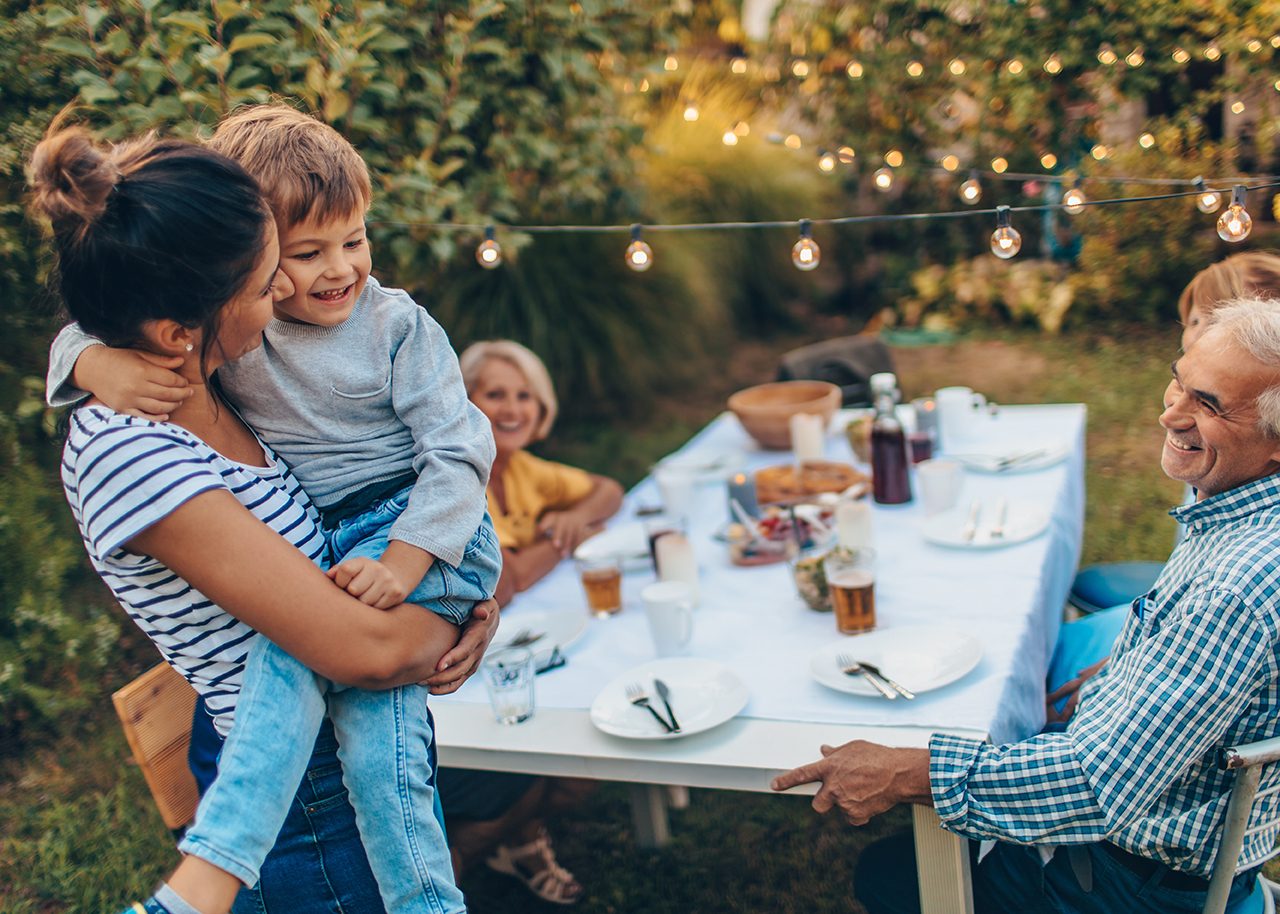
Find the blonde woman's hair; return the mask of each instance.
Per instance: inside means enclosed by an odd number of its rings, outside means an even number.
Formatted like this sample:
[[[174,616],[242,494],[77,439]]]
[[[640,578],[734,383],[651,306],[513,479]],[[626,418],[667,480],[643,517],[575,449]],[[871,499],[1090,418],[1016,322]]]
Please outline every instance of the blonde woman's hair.
[[[491,340],[474,343],[465,349],[459,359],[462,374],[468,395],[473,394],[485,366],[490,361],[496,359],[505,361],[521,372],[542,409],[542,415],[532,440],[543,440],[549,435],[558,412],[558,403],[550,376],[542,360],[528,348],[512,340]]]
[[[282,231],[313,219],[324,222],[366,212],[372,200],[372,185],[366,164],[350,142],[329,125],[282,102],[243,106],[220,121],[208,146],[238,162],[258,181]]]
[[[1268,251],[1248,251],[1232,255],[1199,271],[1183,291],[1178,302],[1179,319],[1185,324],[1193,307],[1205,318],[1224,303],[1244,298],[1280,298],[1280,254]]]

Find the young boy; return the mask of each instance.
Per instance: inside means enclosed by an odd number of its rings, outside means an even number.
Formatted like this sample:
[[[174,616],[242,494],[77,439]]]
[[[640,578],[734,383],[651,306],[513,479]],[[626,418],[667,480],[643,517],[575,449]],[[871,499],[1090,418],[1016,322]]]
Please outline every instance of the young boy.
[[[293,471],[322,515],[335,561],[329,577],[364,603],[385,609],[403,602],[417,603],[461,625],[476,602],[491,597],[500,572],[501,554],[485,508],[485,490],[494,452],[489,422],[466,396],[456,357],[442,329],[401,290],[385,289],[373,278],[364,218],[372,195],[366,164],[348,142],[326,125],[283,104],[244,108],[222,121],[209,145],[236,160],[259,181],[275,216],[281,239],[281,268],[295,292],[277,303],[262,346],[219,368],[216,378],[232,404]],[[386,850],[366,825],[382,803],[406,803],[403,771],[397,774],[396,718],[417,701],[425,712],[426,691],[413,687],[406,701],[397,690],[349,700],[361,712],[340,715],[384,755],[372,760],[385,776],[343,764],[363,838],[388,910],[407,910],[404,897],[439,894],[437,910],[455,910],[462,900],[451,882],[442,830],[416,837],[423,854],[398,839]],[[169,406],[185,396],[180,379],[152,354],[106,348],[71,326],[62,331],[53,347],[49,375],[50,403],[57,405],[78,399],[80,391],[65,389],[67,380],[120,411],[164,421]],[[206,844],[234,842],[232,810],[247,814],[256,800],[243,792],[221,800],[225,818],[206,813],[216,781],[184,846],[200,856],[202,831],[215,833]],[[410,777],[430,779],[429,746],[409,745]],[[417,885],[409,858],[424,857],[428,871]],[[230,725],[211,709],[224,737]],[[241,867],[256,875],[252,860]],[[417,797],[435,799],[430,788]]]

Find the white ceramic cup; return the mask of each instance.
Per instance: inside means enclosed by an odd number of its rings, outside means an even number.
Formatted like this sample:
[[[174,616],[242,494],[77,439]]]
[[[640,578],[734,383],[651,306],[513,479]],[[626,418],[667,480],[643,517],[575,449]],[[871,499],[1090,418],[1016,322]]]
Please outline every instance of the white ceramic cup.
[[[957,503],[963,483],[963,466],[955,461],[943,459],[930,459],[922,462],[916,466],[917,486],[926,515],[934,515],[950,509]]]
[[[666,513],[677,518],[688,518],[696,493],[697,479],[694,473],[685,468],[672,466],[673,467],[659,467],[654,470],[654,476]]]
[[[640,595],[658,656],[670,656],[681,652],[691,639],[693,631],[693,616],[694,598],[688,585],[680,581],[661,581],[645,586]]]
[[[986,398],[968,387],[954,386],[939,389],[935,395],[942,449],[954,453],[959,452],[980,433],[981,420],[985,418]]]

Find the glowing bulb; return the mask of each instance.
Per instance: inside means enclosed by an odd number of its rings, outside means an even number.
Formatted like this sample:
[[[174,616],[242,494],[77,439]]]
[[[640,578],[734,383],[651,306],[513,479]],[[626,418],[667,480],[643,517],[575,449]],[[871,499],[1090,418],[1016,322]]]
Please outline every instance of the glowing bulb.
[[[1263,48],[1262,42],[1256,39],[1252,39],[1246,44],[1247,50],[1251,53],[1257,53]]]
[[[1231,111],[1236,114],[1242,114],[1245,110],[1245,104],[1241,101],[1235,101],[1231,106]]]
[[[800,78],[808,77],[810,68],[808,62],[803,60],[796,60],[792,66],[792,72],[795,77]]]
[[[1057,165],[1058,160],[1055,154],[1051,153],[1046,153],[1041,156],[1040,161],[1041,166],[1046,170],[1050,170]]]
[[[1013,75],[1018,75],[1022,73],[1024,69],[1023,63],[1019,60],[1015,58],[1007,62],[1006,68],[1009,73]]]
[[[1103,48],[1098,54],[1098,59],[1102,64],[1110,66],[1117,62],[1118,57],[1110,48]]]
[[[1172,53],[1172,58],[1176,63],[1183,64],[1187,63],[1190,59],[1190,54],[1182,48],[1176,48]]]
[[[1197,177],[1192,183],[1199,192],[1195,198],[1197,207],[1202,213],[1211,214],[1217,211],[1222,206],[1222,194],[1207,187],[1202,177]]]
[[[999,206],[997,210],[997,228],[991,236],[991,251],[998,257],[1002,259],[1009,259],[1013,257],[1020,251],[1022,243],[1021,235],[1010,225],[1009,206]]]
[[[723,144],[727,146],[736,146],[738,142],[738,135],[731,130],[729,130],[724,132],[722,139]]]
[[[798,135],[793,133],[786,136],[783,142],[786,147],[792,149],[800,149],[802,145],[801,139]]]
[[[824,151],[819,157],[818,162],[818,168],[825,173],[829,173],[833,171],[837,163],[836,157],[832,153]]]
[[[1051,75],[1055,75],[1061,72],[1063,65],[1058,55],[1054,54],[1047,59],[1043,65],[1044,70]]]
[[[882,192],[886,192],[890,190],[894,181],[894,174],[892,169],[888,167],[883,167],[876,170],[873,176],[873,180],[876,188]]]
[[[943,168],[952,173],[958,169],[960,161],[958,157],[953,154],[949,154],[944,156],[940,163]]]
[[[795,267],[802,271],[810,271],[814,269],[820,264],[821,256],[820,248],[811,237],[811,223],[808,219],[800,221],[800,237],[794,245],[791,252],[791,258]]]
[[[906,70],[909,76],[916,78],[920,77],[924,71],[924,65],[918,61],[913,60],[908,63],[906,67]]]
[[[846,73],[850,79],[861,79],[864,73],[864,67],[859,61],[851,61],[846,68]]]
[[[1110,154],[1108,147],[1102,144],[1096,144],[1090,150],[1092,157],[1099,161],[1105,160]]]
[[[838,160],[843,164],[847,165],[852,164],[856,156],[856,152],[852,147],[846,146],[841,146],[837,151]]]
[[[679,65],[678,58],[674,56],[666,56],[664,63],[664,69],[669,72],[678,70]]]
[[[955,76],[961,76],[967,71],[967,65],[961,58],[954,58],[949,62],[948,67],[949,72]]]
[[[744,120],[740,120],[733,126],[733,133],[740,138],[743,138],[749,135],[750,131],[750,125]]]
[[[687,104],[683,112],[683,117],[686,122],[696,122],[699,117],[699,111],[695,104]]]
[[[641,82],[638,87],[638,91],[641,93],[647,93],[650,88],[650,84],[646,77]]]
[[[731,62],[731,71],[735,74],[745,74],[747,70],[747,59],[740,57],[736,57]]]
[[[903,154],[898,149],[892,149],[885,154],[885,162],[891,167],[896,168],[902,166],[904,159]]]
[[[1064,211],[1072,215],[1076,215],[1080,213],[1084,210],[1087,198],[1078,183],[1065,193],[1062,199]]]
[[[1236,185],[1233,189],[1231,203],[1218,219],[1217,226],[1218,235],[1225,241],[1235,243],[1241,242],[1249,236],[1252,226],[1252,219],[1245,209],[1245,201],[1246,191],[1244,185]]]
[[[991,169],[998,174],[1001,174],[1008,170],[1009,165],[1008,161],[1003,157],[996,157],[991,160]]]
[[[499,244],[494,238],[495,231],[493,226],[486,226],[484,234],[484,239],[478,246],[475,253],[476,259],[480,266],[486,269],[494,269],[502,263],[502,252]]]
[[[653,261],[653,253],[651,247],[641,239],[641,226],[633,225],[631,229],[632,240],[627,247],[625,253],[625,261],[632,270],[638,272],[644,272],[651,268]]]
[[[961,200],[968,205],[975,205],[981,200],[982,192],[982,187],[977,177],[976,173],[971,173],[969,178],[960,185],[958,193]]]
[[[1204,55],[1209,61],[1217,61],[1221,56],[1221,50],[1216,45],[1212,44],[1205,48]]]
[[[1144,149],[1151,149],[1155,144],[1156,140],[1153,134],[1149,132],[1145,132],[1139,136],[1138,144]]]
[[[1142,66],[1145,61],[1145,57],[1141,49],[1136,48],[1128,54],[1125,59],[1127,64],[1132,68],[1136,68]]]
[[[1271,36],[1270,43],[1273,48],[1280,49],[1280,34]]]

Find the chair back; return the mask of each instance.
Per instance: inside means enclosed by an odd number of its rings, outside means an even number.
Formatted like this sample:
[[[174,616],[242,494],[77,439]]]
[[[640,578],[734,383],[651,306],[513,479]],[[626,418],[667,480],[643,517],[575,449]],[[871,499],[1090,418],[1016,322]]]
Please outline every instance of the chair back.
[[[1203,914],[1224,914],[1232,879],[1241,869],[1239,857],[1246,838],[1275,828],[1280,821],[1280,805],[1265,819],[1250,826],[1249,821],[1256,802],[1280,791],[1280,782],[1259,792],[1259,784],[1263,766],[1280,759],[1280,736],[1244,745],[1224,748],[1221,752],[1220,767],[1235,774],[1219,848],[1214,863]],[[1280,848],[1273,848],[1268,857],[1280,852]]]
[[[164,822],[171,829],[180,829],[192,822],[199,799],[196,783],[188,764],[191,722],[197,694],[183,677],[166,663],[160,663],[113,694],[112,699],[133,755],[141,770]]]
[[[831,339],[789,351],[781,358],[777,373],[777,380],[818,380],[832,383],[841,388],[841,401],[843,406],[870,404],[872,397],[869,384],[870,375],[880,372],[893,372],[894,367],[890,349],[875,335],[856,335]]]

